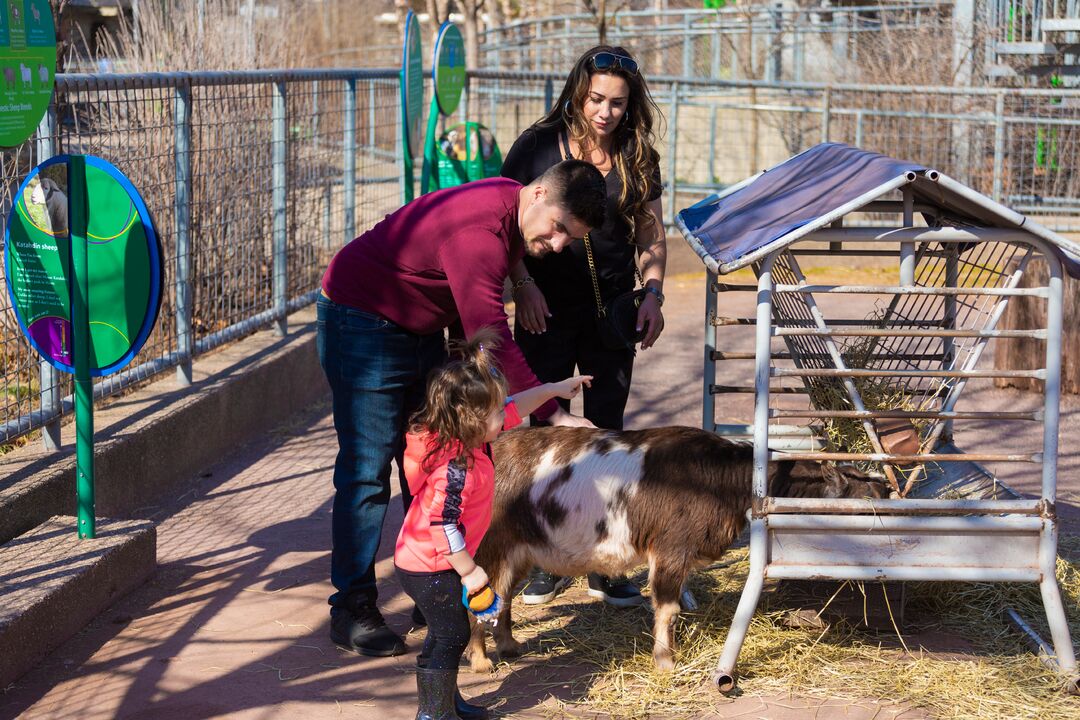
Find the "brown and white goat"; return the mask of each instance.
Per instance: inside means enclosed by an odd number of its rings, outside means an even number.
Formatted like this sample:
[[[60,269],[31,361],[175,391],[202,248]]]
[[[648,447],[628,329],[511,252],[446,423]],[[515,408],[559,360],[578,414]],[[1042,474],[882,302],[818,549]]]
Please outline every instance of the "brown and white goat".
[[[647,562],[654,608],[654,659],[659,669],[670,669],[674,665],[672,625],[678,613],[681,589],[690,572],[719,559],[743,529],[752,495],[752,447],[691,427],[671,427],[621,432],[582,428],[548,427],[515,430],[502,435],[493,446],[496,469],[496,488],[491,526],[477,552],[476,562],[487,571],[493,588],[505,600],[494,634],[501,657],[519,655],[521,646],[512,638],[510,592],[533,565],[564,576],[579,576],[593,571],[615,576]],[[769,491],[773,496],[851,498],[888,496],[886,487],[854,469],[807,461],[786,461],[769,464]],[[483,627],[475,624],[469,648],[472,670],[479,672],[493,669],[485,649]]]

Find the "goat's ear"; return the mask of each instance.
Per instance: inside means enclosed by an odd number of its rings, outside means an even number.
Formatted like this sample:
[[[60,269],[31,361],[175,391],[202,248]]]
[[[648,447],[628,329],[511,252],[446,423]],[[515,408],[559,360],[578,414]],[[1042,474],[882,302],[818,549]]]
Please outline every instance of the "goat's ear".
[[[835,463],[830,461],[821,462],[822,478],[826,481],[833,484],[840,484],[842,481],[841,475]]]

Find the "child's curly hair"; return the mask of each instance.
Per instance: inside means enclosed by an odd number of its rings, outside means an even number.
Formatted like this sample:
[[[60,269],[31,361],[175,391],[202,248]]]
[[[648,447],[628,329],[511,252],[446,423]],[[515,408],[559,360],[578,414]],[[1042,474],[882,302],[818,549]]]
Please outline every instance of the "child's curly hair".
[[[455,461],[465,463],[470,461],[470,451],[481,445],[487,430],[487,419],[491,413],[503,407],[508,393],[506,381],[491,352],[498,346],[498,336],[495,330],[485,327],[468,342],[451,344],[451,353],[459,357],[433,372],[429,378],[424,405],[410,419],[410,433],[430,433],[427,449],[422,465],[426,470],[430,470],[429,462],[449,449],[456,450]]]

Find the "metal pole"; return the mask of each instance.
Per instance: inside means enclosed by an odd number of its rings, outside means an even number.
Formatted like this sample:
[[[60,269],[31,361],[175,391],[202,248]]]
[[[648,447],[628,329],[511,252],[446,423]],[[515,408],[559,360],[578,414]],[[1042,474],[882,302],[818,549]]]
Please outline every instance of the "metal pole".
[[[735,670],[736,662],[761,594],[767,562],[767,550],[768,536],[763,501],[767,494],[768,460],[769,455],[768,430],[772,303],[772,268],[777,256],[773,254],[764,258],[758,280],[756,337],[755,348],[755,391],[753,485],[752,515],[750,530],[750,569],[723,648],[714,679],[719,689],[726,693],[733,689],[736,681]]]
[[[344,100],[343,171],[344,243],[354,239],[356,227],[355,207],[356,201],[356,124],[357,82],[354,77],[346,81]],[[371,146],[375,145],[374,129],[375,125],[374,110],[374,81],[368,81],[372,83],[371,104],[369,114]]]
[[[826,87],[823,94],[822,106],[821,129],[821,142],[826,143],[830,141],[831,109],[831,87]]]
[[[778,83],[782,77],[782,61],[783,41],[782,28],[783,4],[777,1],[769,11],[771,23],[771,32],[769,36],[769,45],[766,49],[769,54],[769,59],[767,67],[767,80]]]
[[[992,199],[997,202],[1002,203],[1005,142],[1005,94],[1002,92],[997,95],[995,106],[995,131],[994,146]]]
[[[254,31],[255,23],[255,0],[247,0],[246,6],[247,8],[247,46],[248,52],[247,56],[248,60],[254,60],[255,56],[255,35]]]
[[[180,84],[174,90],[174,137],[176,240],[175,315],[178,359],[176,379],[179,386],[188,388],[193,382],[192,365],[194,342],[192,327],[191,287],[190,282],[191,252],[190,226],[192,213],[191,201],[192,185],[191,132],[191,86],[186,84]]]
[[[275,335],[282,337],[287,333],[287,314],[286,305],[287,283],[287,222],[286,209],[287,187],[286,167],[287,161],[286,132],[286,89],[284,81],[276,81],[273,85],[272,108],[272,204],[273,211],[272,240],[272,265],[273,269],[272,284]]]
[[[376,91],[375,89],[376,81],[368,79],[368,147],[372,148],[376,147]],[[345,104],[348,105],[349,82],[351,82],[354,94],[354,98],[353,102],[355,103],[355,86],[356,82],[354,78],[352,81],[346,81],[346,93]],[[346,120],[346,125],[348,124],[348,120]]]
[[[667,143],[668,165],[669,201],[667,205],[667,218],[665,222],[668,227],[674,225],[675,209],[677,200],[676,187],[676,157],[677,149],[676,140],[678,124],[678,115],[679,101],[678,97],[679,83],[672,83],[670,107],[671,107],[670,118],[667,129],[668,133]]]
[[[855,147],[862,148],[864,140],[863,134],[864,132],[864,111],[860,109],[856,114],[855,143]]]
[[[75,155],[70,159],[68,184],[70,217],[69,225],[71,253],[72,294],[72,328],[75,374],[77,502],[77,531],[80,539],[90,539],[96,536],[93,440],[94,429],[93,414],[93,386],[90,363],[88,249],[87,230],[89,210],[87,200],[85,156]]]
[[[688,78],[692,76],[691,34],[690,36],[691,24],[690,16],[688,14],[684,16],[682,59],[682,63],[683,77]]]
[[[548,78],[545,82],[544,89],[544,102],[545,112],[549,111],[553,108],[554,102],[554,84],[552,79]]]
[[[1054,256],[1047,256],[1048,276],[1047,328],[1045,366],[1046,376],[1044,394],[1044,418],[1042,492],[1043,499],[1052,503],[1056,501],[1056,485],[1060,404],[1060,382],[1063,320],[1063,281],[1060,264]]]
[[[323,228],[323,245],[325,250],[329,251],[333,249],[332,229],[333,182],[326,182],[324,189],[324,195],[323,216],[322,220]]]
[[[61,402],[60,379],[59,371],[46,361],[42,360],[39,364],[39,386],[41,409],[44,418],[50,418],[42,427],[42,443],[44,451],[53,452],[59,450],[62,442],[60,418]],[[37,159],[39,163],[54,156],[55,152],[53,138],[56,133],[56,119],[55,104],[51,102],[39,125],[37,132]]]
[[[720,77],[721,71],[721,57],[722,37],[719,26],[714,27],[714,32],[711,36],[712,62],[711,65],[711,78],[717,81]]]
[[[717,312],[718,298],[714,285],[717,281],[717,275],[711,272],[706,272],[704,347],[703,384],[703,411],[702,428],[709,432],[715,432],[715,403],[711,388],[716,382],[716,361],[713,355],[716,349],[716,325],[711,321]]]
[[[947,255],[945,260],[946,268],[946,286],[950,288],[957,288],[959,281],[959,247],[955,244],[948,244],[946,251]],[[946,336],[942,341],[942,347],[943,357],[942,368],[950,370],[954,369],[956,358],[955,338]],[[955,295],[947,295],[944,300],[944,306],[946,325],[946,329],[955,330],[957,326],[957,299]],[[950,419],[945,422],[944,434],[948,437],[953,437],[953,421]]]
[[[710,118],[709,146],[708,159],[709,183],[717,184],[719,182],[715,166],[716,148],[717,107],[714,103],[711,107]]]
[[[1044,419],[1042,493],[1043,501],[1052,507],[1056,500],[1057,461],[1059,445],[1060,385],[1063,321],[1063,280],[1061,264],[1056,257],[1044,251],[1048,272],[1047,333],[1045,367],[1046,375],[1044,394]],[[1040,589],[1059,668],[1066,675],[1074,693],[1078,682],[1075,654],[1055,572],[1057,552],[1057,526],[1055,518],[1050,518],[1043,527],[1040,545],[1040,566],[1042,570]]]
[[[915,242],[905,241],[900,243],[900,285],[904,287],[911,287],[915,285],[916,258]],[[914,201],[910,184],[902,187],[903,211],[903,221],[905,229],[913,227],[913,209]]]

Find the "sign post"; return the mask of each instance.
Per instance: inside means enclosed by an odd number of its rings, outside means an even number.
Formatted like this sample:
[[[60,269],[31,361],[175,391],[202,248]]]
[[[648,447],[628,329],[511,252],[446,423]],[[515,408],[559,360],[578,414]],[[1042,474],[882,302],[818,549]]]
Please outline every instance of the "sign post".
[[[429,191],[431,176],[436,166],[437,160],[436,149],[438,120],[440,115],[447,116],[452,114],[458,107],[464,86],[466,73],[464,42],[460,31],[453,23],[446,21],[440,27],[434,48],[433,69],[433,79],[434,91],[430,108],[425,142],[421,184],[421,191],[423,195]]]
[[[160,305],[163,270],[161,248],[148,211],[136,189],[114,166],[95,156],[61,155],[41,163],[22,183],[13,203],[5,235],[5,273],[10,300],[19,324],[34,349],[55,368],[75,375],[77,530],[80,538],[95,538],[93,430],[93,378],[113,373],[128,364],[141,349],[155,324]]]
[[[419,150],[423,87],[422,53],[419,22],[413,12],[409,11],[406,17],[401,71],[399,80],[402,114],[403,203],[409,203],[414,197],[414,155]]]

